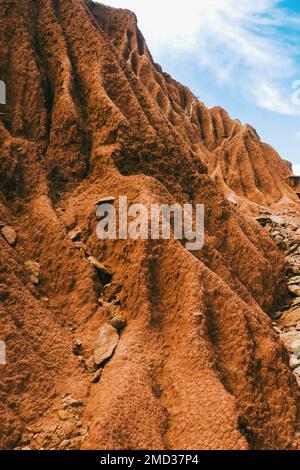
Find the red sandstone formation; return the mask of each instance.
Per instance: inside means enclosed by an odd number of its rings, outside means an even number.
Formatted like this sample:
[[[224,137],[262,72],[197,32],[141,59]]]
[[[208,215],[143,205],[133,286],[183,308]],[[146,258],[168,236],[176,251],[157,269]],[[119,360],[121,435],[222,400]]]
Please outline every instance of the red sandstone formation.
[[[270,316],[286,299],[283,258],[266,231],[226,200],[228,193],[261,204],[270,204],[298,198],[285,179],[292,173],[273,148],[261,142],[254,129],[232,120],[222,108],[208,109],[153,62],[133,13],[82,0],[0,0],[0,78],[7,83],[7,105],[0,107],[0,197],[0,339],[6,342],[8,364],[0,366],[0,448],[165,449],[298,449],[298,386],[288,364],[288,355],[272,327]],[[127,195],[130,202],[205,203],[206,239],[202,252],[188,252],[180,241],[98,241],[94,203],[102,197]]]
[[[288,177],[287,180],[289,184],[294,190],[298,195],[299,198],[300,196],[300,176],[292,175]]]

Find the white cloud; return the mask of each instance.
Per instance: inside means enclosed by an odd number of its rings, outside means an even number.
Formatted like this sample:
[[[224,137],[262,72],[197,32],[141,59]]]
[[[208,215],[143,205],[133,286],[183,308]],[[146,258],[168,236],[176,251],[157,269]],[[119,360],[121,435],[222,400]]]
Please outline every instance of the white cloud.
[[[130,9],[138,15],[139,25],[147,40],[154,57],[158,60],[166,54],[174,56],[175,61],[177,56],[186,52],[202,71],[208,70],[218,82],[231,84],[243,93],[259,107],[283,114],[300,115],[300,106],[293,104],[291,85],[297,77],[296,47],[293,34],[300,31],[300,16],[291,15],[280,7],[281,1],[275,0],[187,0],[183,3],[178,0],[107,0],[106,5]]]
[[[300,164],[295,164],[297,165],[293,165],[293,171],[295,175],[300,175]]]

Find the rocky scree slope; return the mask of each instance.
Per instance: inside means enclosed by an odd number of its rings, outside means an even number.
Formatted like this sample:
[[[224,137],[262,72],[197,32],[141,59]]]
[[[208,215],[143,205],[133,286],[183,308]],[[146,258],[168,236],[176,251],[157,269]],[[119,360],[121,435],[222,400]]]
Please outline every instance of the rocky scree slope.
[[[278,247],[285,254],[286,264],[286,275],[288,282],[289,294],[289,298],[286,304],[278,311],[273,314],[273,325],[275,330],[284,344],[290,356],[290,366],[294,373],[299,386],[300,384],[300,224],[299,209],[289,207],[272,215],[271,211],[264,209],[257,219],[260,224],[268,231]]]
[[[154,63],[132,13],[80,0],[0,0],[0,75],[7,85],[7,106],[1,106],[0,135],[0,334],[7,347],[7,365],[0,365],[0,448],[204,449],[298,448],[298,387],[286,351],[273,328],[270,315],[284,305],[287,293],[284,272],[284,259],[267,233],[253,219],[245,216],[225,198],[227,189],[261,203],[275,202],[287,196],[292,201],[296,194],[283,182],[287,167],[273,150],[261,143],[254,130],[230,119],[223,109],[207,110],[187,89],[170,78]],[[202,252],[188,252],[180,241],[98,241],[96,234],[95,202],[101,197],[127,195],[129,202],[205,203],[206,237]]]

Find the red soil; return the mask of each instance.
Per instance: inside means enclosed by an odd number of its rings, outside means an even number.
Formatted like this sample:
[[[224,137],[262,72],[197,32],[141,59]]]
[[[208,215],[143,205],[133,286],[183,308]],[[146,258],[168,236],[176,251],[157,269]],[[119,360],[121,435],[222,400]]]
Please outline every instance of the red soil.
[[[7,106],[0,106],[4,113],[0,122],[0,220],[16,229],[18,240],[12,247],[0,235],[0,338],[6,342],[8,364],[0,367],[0,448],[56,448],[65,446],[89,449],[232,449],[263,448],[298,449],[298,387],[288,364],[288,355],[274,332],[269,314],[284,302],[286,294],[283,258],[263,228],[225,199],[229,192],[259,204],[272,204],[284,200],[297,201],[295,192],[285,183],[290,170],[272,148],[262,143],[254,130],[233,120],[220,108],[209,110],[188,91],[154,64],[132,13],[81,0],[0,0],[0,78],[7,83]],[[189,253],[179,241],[98,241],[96,234],[95,202],[101,197],[127,195],[130,202],[183,202],[204,203],[206,214],[206,239],[203,251]],[[97,344],[99,328],[110,320],[112,305],[98,302],[104,287],[83,251],[69,239],[68,230],[81,230],[82,247],[113,271],[113,281],[122,285],[118,310],[127,321],[116,350],[105,366],[99,383],[91,384],[93,373],[86,365]],[[24,266],[29,259],[40,263],[40,282],[34,287]],[[77,406],[61,405],[65,393],[83,402]],[[82,341],[81,359],[74,354],[74,339]]]

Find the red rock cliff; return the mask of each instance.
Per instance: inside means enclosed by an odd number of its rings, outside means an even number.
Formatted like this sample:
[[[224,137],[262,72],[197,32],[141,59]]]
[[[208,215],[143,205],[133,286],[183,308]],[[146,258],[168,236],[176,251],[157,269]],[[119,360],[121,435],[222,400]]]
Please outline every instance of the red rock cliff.
[[[283,261],[275,246],[260,226],[239,212],[226,199],[221,190],[231,191],[258,203],[277,202],[284,196],[297,197],[284,180],[291,173],[276,152],[261,141],[253,129],[230,119],[226,112],[218,108],[209,110],[193,97],[192,93],[155,66],[132,13],[78,0],[0,0],[0,78],[7,83],[7,106],[1,106],[0,135],[0,227],[14,227],[18,240],[4,231],[0,237],[0,338],[7,343],[7,366],[0,365],[0,447],[61,448],[70,445],[77,448],[133,449],[199,449],[297,448],[298,387],[288,365],[287,354],[274,332],[268,315],[285,299]],[[205,204],[206,238],[202,252],[188,252],[180,241],[98,241],[94,203],[101,197],[127,195],[130,202],[188,202]],[[114,351],[109,361],[102,363],[103,349],[99,348],[99,330]],[[126,326],[116,325],[116,317],[126,320]],[[120,329],[110,330],[110,321]]]

